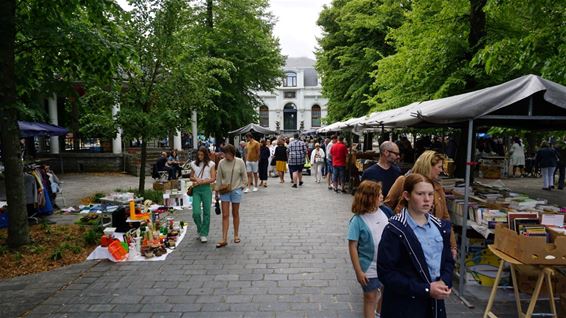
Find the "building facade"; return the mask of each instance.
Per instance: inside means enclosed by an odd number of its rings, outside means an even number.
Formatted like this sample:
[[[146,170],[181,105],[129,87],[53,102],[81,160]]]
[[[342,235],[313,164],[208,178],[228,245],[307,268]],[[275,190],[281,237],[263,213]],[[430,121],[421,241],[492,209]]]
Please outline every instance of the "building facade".
[[[258,108],[259,120],[260,125],[279,132],[287,134],[322,127],[321,119],[327,116],[327,99],[322,97],[322,89],[318,75],[315,69],[315,61],[308,58],[287,58],[286,64],[284,68],[284,77],[280,86],[276,88],[273,92],[268,92],[260,91],[255,93],[262,99],[263,105]]]

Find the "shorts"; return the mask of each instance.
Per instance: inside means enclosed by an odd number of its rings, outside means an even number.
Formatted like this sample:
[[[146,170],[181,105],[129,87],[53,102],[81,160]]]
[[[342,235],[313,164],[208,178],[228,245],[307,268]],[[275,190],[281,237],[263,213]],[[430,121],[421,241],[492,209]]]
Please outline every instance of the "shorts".
[[[330,159],[326,159],[327,163],[327,170],[328,172],[326,173],[330,173],[332,176],[333,172],[332,161]]]
[[[246,168],[247,172],[257,173],[259,165],[258,166],[258,161],[247,161],[246,164]]]
[[[236,203],[240,203],[241,201],[242,194],[242,190],[241,188],[237,188],[228,193],[224,194],[220,194],[219,197],[220,201],[227,202]]]
[[[333,181],[335,182],[340,181],[344,181],[345,173],[345,167],[343,166],[336,166],[338,167],[333,167],[333,172],[334,170],[333,177]]]
[[[368,284],[366,286],[362,286],[363,291],[366,292],[372,292],[382,287],[382,283],[380,282],[378,278],[371,278],[367,279],[369,280]]]
[[[300,165],[289,165],[289,169],[291,174],[295,172],[297,172],[301,173],[304,167],[304,164]]]

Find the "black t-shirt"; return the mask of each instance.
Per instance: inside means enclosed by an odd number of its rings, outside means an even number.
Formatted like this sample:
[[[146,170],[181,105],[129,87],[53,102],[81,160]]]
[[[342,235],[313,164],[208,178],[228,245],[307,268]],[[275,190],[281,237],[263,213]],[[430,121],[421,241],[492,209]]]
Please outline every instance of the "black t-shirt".
[[[400,168],[396,165],[392,165],[389,169],[385,170],[376,163],[365,170],[362,175],[362,180],[370,180],[377,181],[382,183],[382,192],[385,199],[390,189],[396,180],[401,174]]]
[[[158,171],[162,171],[167,170],[166,168],[167,158],[160,157],[157,161],[156,163],[156,167]]]

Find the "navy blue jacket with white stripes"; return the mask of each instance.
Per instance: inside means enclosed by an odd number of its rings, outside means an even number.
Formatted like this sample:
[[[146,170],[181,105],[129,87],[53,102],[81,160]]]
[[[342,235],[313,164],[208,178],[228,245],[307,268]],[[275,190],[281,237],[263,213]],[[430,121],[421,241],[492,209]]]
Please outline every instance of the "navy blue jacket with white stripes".
[[[452,276],[454,264],[450,249],[450,222],[436,218],[432,215],[429,216],[433,224],[437,226],[443,238],[443,247],[440,272],[440,277],[431,278],[422,248],[415,234],[407,222],[407,210],[403,211],[389,219],[389,223],[385,228],[378,248],[377,267],[378,277],[384,286],[381,318],[397,317],[426,318],[445,318],[446,314],[444,301],[431,298],[429,293],[431,282],[441,280],[452,289]]]

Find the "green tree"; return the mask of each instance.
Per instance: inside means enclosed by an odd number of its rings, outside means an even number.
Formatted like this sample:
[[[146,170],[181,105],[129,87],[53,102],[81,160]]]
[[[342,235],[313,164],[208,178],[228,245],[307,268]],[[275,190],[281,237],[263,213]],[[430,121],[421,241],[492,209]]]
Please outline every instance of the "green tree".
[[[495,85],[531,73],[562,83],[566,83],[566,41],[566,27],[564,23],[566,16],[566,3],[550,1],[472,0],[421,0],[412,2],[412,7],[402,26],[389,32],[388,39],[396,49],[396,53],[378,62],[377,69],[371,74],[375,77],[374,87],[377,93],[372,97],[370,103],[376,109],[396,108],[413,102],[450,96]]]
[[[139,176],[139,192],[143,194],[145,186],[145,164],[147,156],[147,140],[164,136],[175,130],[188,126],[191,111],[196,109],[203,110],[212,107],[211,98],[219,93],[217,80],[226,78],[231,65],[220,59],[210,58],[200,52],[197,43],[195,17],[192,7],[182,0],[161,0],[157,1],[137,0],[131,3],[133,10],[129,12],[125,27],[128,43],[132,46],[134,53],[129,62],[123,69],[124,89],[120,98],[121,110],[115,123],[122,128],[126,139],[138,138],[142,140],[141,155],[141,166]]]
[[[230,77],[217,79],[221,86],[220,95],[213,97],[214,113],[199,113],[199,122],[205,133],[217,137],[225,136],[228,131],[257,120],[256,108],[260,106],[260,99],[252,92],[259,90],[269,91],[275,88],[280,82],[284,60],[280,53],[278,42],[272,35],[274,22],[273,17],[268,11],[268,0],[208,0],[196,7],[199,23],[196,31],[202,51],[211,57],[223,60],[233,67],[225,69]]]
[[[471,65],[478,65],[484,69],[489,84],[497,84],[530,73],[540,75],[547,79],[566,84],[566,23],[566,2],[545,0],[537,1],[520,0],[514,1],[502,0],[500,1],[491,1],[486,5],[485,10],[487,17],[487,32],[485,44],[474,57]]]
[[[0,125],[3,159],[6,168],[5,175],[10,222],[8,230],[8,245],[15,247],[25,244],[29,241],[23,182],[23,167],[19,155],[20,151],[18,119],[41,116],[37,101],[39,97],[48,96],[53,92],[72,92],[72,83],[80,79],[94,83],[101,83],[112,76],[123,55],[124,50],[117,40],[120,34],[117,26],[114,22],[120,11],[114,2],[109,0],[88,2],[76,0],[63,1],[3,0],[0,4],[0,32],[2,40],[0,46],[0,63],[2,67],[0,73],[0,102],[1,108]]]
[[[396,48],[396,53],[377,62],[376,69],[372,74],[375,78],[374,89],[378,92],[370,98],[371,105],[378,109],[386,109],[399,107],[418,101],[447,96],[456,91],[461,90],[466,86],[465,78],[468,73],[467,64],[468,40],[467,36],[469,32],[468,18],[470,9],[469,0],[457,0],[453,1],[437,0],[429,1],[412,1],[411,9],[406,15],[406,19],[400,27],[389,31],[387,40]]]
[[[321,75],[324,95],[329,99],[328,106],[328,120],[332,122],[367,114],[371,107],[367,102],[368,97],[376,94],[372,87],[373,81],[370,74],[373,69],[373,65],[384,57],[394,53],[394,48],[385,40],[390,28],[396,28],[400,26],[403,20],[404,8],[403,3],[379,0],[334,0],[332,5],[323,9],[317,22],[323,30],[323,35],[319,42],[320,47],[317,52],[317,68]]]

